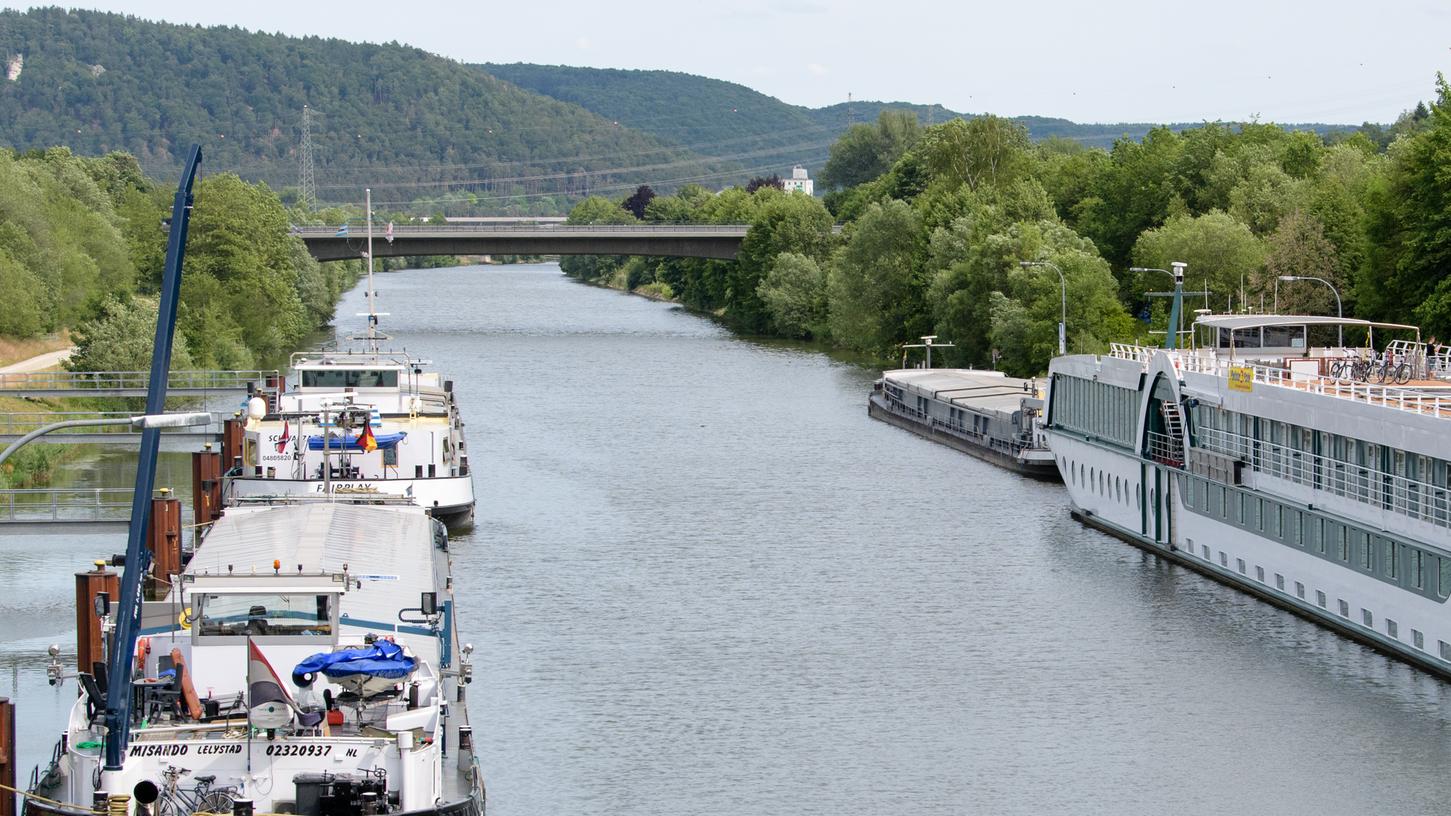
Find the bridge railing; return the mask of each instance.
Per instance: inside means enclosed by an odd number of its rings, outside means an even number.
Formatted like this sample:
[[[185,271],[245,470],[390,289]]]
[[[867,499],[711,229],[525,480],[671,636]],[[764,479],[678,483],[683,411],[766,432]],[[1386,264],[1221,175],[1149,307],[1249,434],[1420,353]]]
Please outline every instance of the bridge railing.
[[[546,224],[464,224],[395,226],[392,233],[395,238],[405,236],[462,235],[498,233],[567,233],[602,235],[662,235],[677,234],[697,236],[741,237],[750,229],[748,224],[727,225],[707,224],[578,225],[550,223]],[[366,225],[349,221],[347,235],[336,235],[343,225],[321,226],[294,226],[291,233],[305,237],[343,237],[354,239],[365,236]],[[384,240],[384,229],[375,223],[373,229],[375,241]]]
[[[81,420],[98,420],[128,418],[135,416],[135,412],[24,412],[0,413],[0,437],[18,436],[52,423]],[[74,429],[71,433],[82,433],[89,436],[100,435],[138,435],[140,430],[130,425],[101,425]],[[205,426],[191,426],[161,429],[162,433],[200,434],[205,433],[220,434],[222,423],[218,421]]]
[[[125,520],[129,514],[133,490],[129,488],[29,488],[0,490],[0,522],[75,521],[106,521]]]
[[[149,371],[46,371],[44,372],[0,373],[0,391],[8,389],[51,390],[145,390],[149,385]],[[245,390],[248,384],[262,381],[265,377],[279,375],[276,370],[239,370],[233,371],[184,370],[171,372],[168,377],[168,389],[188,389]]]

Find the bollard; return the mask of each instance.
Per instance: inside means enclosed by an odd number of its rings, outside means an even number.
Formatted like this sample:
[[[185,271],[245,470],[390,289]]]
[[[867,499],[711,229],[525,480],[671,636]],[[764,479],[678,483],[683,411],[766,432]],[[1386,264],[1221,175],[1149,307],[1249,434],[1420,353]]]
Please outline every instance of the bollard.
[[[152,571],[148,594],[154,600],[164,596],[169,589],[173,577],[182,571],[181,554],[181,523],[180,500],[171,497],[169,488],[161,488],[160,496],[152,499],[152,520],[150,525],[147,545],[152,557]]]
[[[211,444],[207,443],[202,451],[192,453],[192,482],[193,512],[194,524],[203,524],[217,519],[221,512],[221,453],[212,450]]]
[[[93,673],[95,664],[106,662],[105,647],[101,623],[96,611],[96,597],[102,593],[106,594],[109,604],[119,603],[119,574],[106,569],[106,561],[96,561],[94,570],[76,573],[76,605],[77,667],[79,672]]]
[[[0,787],[0,812],[0,816],[16,816],[15,804],[16,798],[14,794],[16,780],[15,763],[16,765],[15,705],[6,698],[0,697]]]
[[[243,455],[244,422],[239,412],[223,423],[222,461],[230,464]]]

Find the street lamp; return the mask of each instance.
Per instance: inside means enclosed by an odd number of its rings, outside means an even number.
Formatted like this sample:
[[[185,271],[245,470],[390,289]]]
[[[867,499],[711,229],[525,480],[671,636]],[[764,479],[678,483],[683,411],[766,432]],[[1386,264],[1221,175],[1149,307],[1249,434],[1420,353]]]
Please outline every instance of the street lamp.
[[[1280,275],[1277,280],[1286,282],[1301,281],[1317,281],[1329,287],[1334,295],[1337,303],[1337,318],[1343,321],[1343,312],[1340,294],[1334,285],[1321,277],[1290,275]],[[1338,346],[1343,348],[1343,325],[1337,325]]]
[[[1049,267],[1059,274],[1061,286],[1061,313],[1058,331],[1059,356],[1066,356],[1066,278],[1060,268],[1048,261],[1021,261],[1020,266],[1024,268]]]
[[[43,426],[27,433],[0,452],[1,464],[20,448],[36,438],[55,431],[76,427],[89,427],[129,425],[137,429],[202,426],[212,422],[212,415],[206,411],[192,413],[143,415],[137,416],[71,420],[58,422]]]

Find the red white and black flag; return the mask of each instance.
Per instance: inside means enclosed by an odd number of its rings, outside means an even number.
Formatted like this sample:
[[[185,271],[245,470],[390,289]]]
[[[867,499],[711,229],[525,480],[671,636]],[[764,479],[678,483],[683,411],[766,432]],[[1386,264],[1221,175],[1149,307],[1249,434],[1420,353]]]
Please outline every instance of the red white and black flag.
[[[261,651],[249,638],[248,642],[249,656],[247,672],[248,690],[248,719],[253,728],[282,728],[293,721],[294,704],[284,689],[277,675]]]

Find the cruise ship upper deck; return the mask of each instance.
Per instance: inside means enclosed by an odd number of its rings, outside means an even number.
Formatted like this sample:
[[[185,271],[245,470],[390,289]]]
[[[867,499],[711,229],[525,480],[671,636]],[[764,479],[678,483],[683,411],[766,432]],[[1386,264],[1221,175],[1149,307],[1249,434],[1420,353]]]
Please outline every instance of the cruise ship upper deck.
[[[1451,420],[1451,350],[1423,342],[1417,326],[1314,315],[1201,315],[1187,334],[1191,342],[1188,348],[1169,350],[1119,343],[1111,344],[1111,356],[1148,365],[1155,353],[1166,352],[1178,370],[1220,377],[1241,391],[1260,385],[1288,388]],[[1365,338],[1365,346],[1314,345],[1315,334],[1325,333],[1341,339],[1347,329]],[[1388,333],[1393,337],[1377,351],[1377,331],[1382,341]]]

